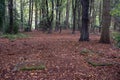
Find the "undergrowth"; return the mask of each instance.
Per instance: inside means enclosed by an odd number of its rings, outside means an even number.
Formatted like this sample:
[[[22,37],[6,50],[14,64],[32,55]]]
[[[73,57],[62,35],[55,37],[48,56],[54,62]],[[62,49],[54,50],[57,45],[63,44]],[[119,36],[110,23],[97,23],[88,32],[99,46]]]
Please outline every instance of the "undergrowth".
[[[120,33],[118,32],[112,32],[112,37],[114,45],[120,48]]]
[[[6,38],[12,40],[20,38],[27,38],[28,36],[28,35],[21,33],[17,33],[19,34],[4,34],[0,35],[1,38]]]

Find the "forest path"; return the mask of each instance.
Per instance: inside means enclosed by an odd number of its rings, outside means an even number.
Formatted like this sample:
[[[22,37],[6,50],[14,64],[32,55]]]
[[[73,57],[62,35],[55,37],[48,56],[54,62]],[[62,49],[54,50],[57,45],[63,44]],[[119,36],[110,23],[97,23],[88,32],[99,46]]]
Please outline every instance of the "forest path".
[[[19,39],[12,41],[11,41],[7,39],[0,39],[0,66],[1,64],[0,69],[1,75],[0,73],[1,80],[119,80],[119,75],[120,69],[117,65],[111,66],[102,66],[94,67],[87,62],[87,61],[92,60],[92,61],[111,62],[120,62],[120,50],[118,49],[114,49],[110,46],[112,45],[102,44],[98,43],[99,37],[98,35],[91,35],[90,38],[90,42],[79,42],[79,31],[75,34],[70,34],[72,33],[68,31],[64,31],[60,34],[58,33],[48,34],[44,34],[40,32],[35,31],[35,32],[24,33],[30,35],[30,37],[28,38],[23,39]],[[42,61],[45,65],[46,66],[45,70],[21,71],[16,71],[14,72],[12,71],[15,65],[22,62],[30,62],[33,61],[40,63],[38,62]]]

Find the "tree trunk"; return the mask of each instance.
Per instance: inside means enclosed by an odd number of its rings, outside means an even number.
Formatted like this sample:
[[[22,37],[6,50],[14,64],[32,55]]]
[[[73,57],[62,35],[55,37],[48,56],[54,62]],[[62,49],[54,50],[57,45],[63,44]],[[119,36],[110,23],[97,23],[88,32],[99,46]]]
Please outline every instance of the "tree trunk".
[[[9,0],[8,4],[9,14],[9,28],[8,33],[13,34],[14,33],[13,30],[13,0]]]
[[[37,25],[38,21],[38,0],[35,0],[35,28],[37,31],[38,27],[38,23]]]
[[[23,0],[20,0],[20,5],[21,17],[21,30],[23,30]]]
[[[0,7],[1,8],[0,11],[0,30],[1,32],[4,25],[5,17],[5,0],[1,0],[0,2],[2,6],[3,7]]]
[[[30,30],[31,32],[32,27],[33,15],[33,11],[34,5],[34,1],[32,0],[31,5],[31,18],[30,25],[31,23]]]
[[[56,3],[56,22],[55,31],[57,32],[59,29],[59,0],[57,0]]]
[[[77,4],[77,0],[72,0],[72,4],[73,14],[73,27],[72,34],[75,34],[76,24],[76,12]]]
[[[32,9],[31,8],[32,4],[32,0],[29,0],[29,14],[28,27],[28,31],[31,31],[31,15]]]
[[[77,21],[78,25],[78,28],[81,32],[81,5],[79,0],[78,1],[78,23]]]
[[[110,11],[110,0],[103,0],[103,6],[102,19],[102,32],[100,40],[101,43],[110,43],[110,36],[109,29],[111,20]],[[107,4],[107,5],[106,6],[106,4]]]
[[[81,36],[79,40],[80,41],[89,41],[89,31],[88,27],[89,21],[89,14],[88,16],[89,8],[89,0],[81,0],[82,8],[82,25],[81,32]]]
[[[54,9],[53,11],[54,7],[54,1],[53,0],[51,1],[52,7],[52,11],[50,17],[50,24],[48,33],[52,33],[52,24],[54,16]]]
[[[67,30],[69,27],[69,14],[70,4],[70,0],[67,0],[66,11],[66,17],[65,24]]]
[[[61,9],[59,8],[59,16],[58,14],[59,18],[58,21],[59,19],[59,33],[63,32],[62,31],[61,20]],[[61,7],[62,5],[62,0],[59,0],[59,7]]]

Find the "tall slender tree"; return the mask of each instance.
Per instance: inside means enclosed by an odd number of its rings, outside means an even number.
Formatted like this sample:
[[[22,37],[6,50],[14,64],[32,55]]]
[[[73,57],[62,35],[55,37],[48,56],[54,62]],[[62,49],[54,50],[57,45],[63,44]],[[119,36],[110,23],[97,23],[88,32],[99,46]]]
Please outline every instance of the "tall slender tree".
[[[1,0],[0,3],[0,30],[1,32],[4,24],[5,16],[5,0]]]
[[[20,0],[20,5],[21,17],[21,29],[23,29],[23,0]]]
[[[8,3],[9,16],[9,24],[8,33],[13,34],[14,33],[13,28],[14,28],[13,25],[13,0],[9,0]]]
[[[33,13],[33,0],[29,0],[29,15],[28,26],[29,26],[28,31],[31,31],[32,25]]]
[[[81,36],[79,40],[80,41],[89,41],[89,31],[88,27],[89,21],[89,14],[88,16],[89,10],[89,0],[81,0],[82,8],[82,25],[81,32]]]
[[[76,33],[75,32],[76,24],[76,14],[77,4],[77,0],[72,0],[72,4],[73,16],[73,27],[72,34]]]
[[[69,19],[70,7],[70,0],[67,0],[66,11],[66,21],[65,19],[66,29],[70,28],[69,27]]]
[[[38,19],[38,0],[35,0],[35,29],[37,29],[38,25],[37,27]]]

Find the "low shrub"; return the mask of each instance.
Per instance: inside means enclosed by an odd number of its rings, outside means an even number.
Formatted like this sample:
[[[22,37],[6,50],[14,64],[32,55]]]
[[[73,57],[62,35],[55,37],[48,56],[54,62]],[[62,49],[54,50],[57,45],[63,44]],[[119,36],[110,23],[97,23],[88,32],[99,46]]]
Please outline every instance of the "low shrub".
[[[14,39],[21,38],[25,38],[29,36],[21,33],[17,33],[19,34],[4,34],[0,36],[2,38],[7,38],[11,40]]]
[[[118,32],[113,32],[112,34],[112,38],[114,42],[113,42],[116,46],[120,48],[120,33]]]

